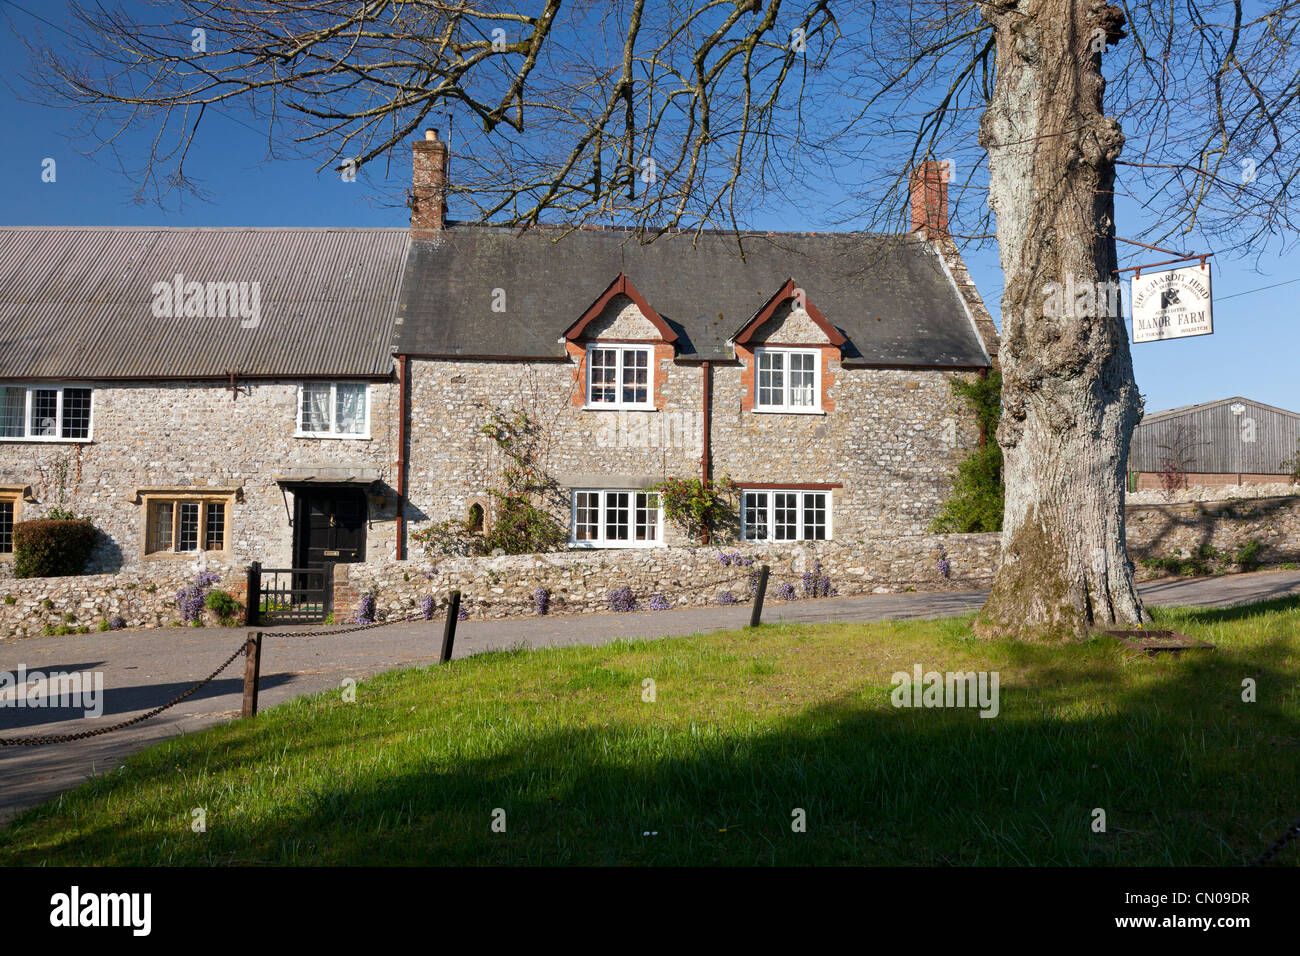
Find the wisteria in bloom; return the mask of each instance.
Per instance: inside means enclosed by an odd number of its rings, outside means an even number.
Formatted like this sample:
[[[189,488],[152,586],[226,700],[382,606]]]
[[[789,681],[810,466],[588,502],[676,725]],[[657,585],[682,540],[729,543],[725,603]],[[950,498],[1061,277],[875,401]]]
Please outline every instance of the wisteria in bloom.
[[[671,609],[672,605],[661,593],[657,593],[650,598],[648,607],[652,610],[658,611]]]
[[[546,615],[549,608],[549,593],[546,587],[539,587],[532,593],[535,611],[539,615]]]
[[[427,594],[420,600],[420,610],[425,620],[433,620],[436,604],[435,597],[431,594]]]
[[[776,597],[780,600],[796,600],[796,594],[794,585],[789,582],[783,582],[778,587],[776,591]]]

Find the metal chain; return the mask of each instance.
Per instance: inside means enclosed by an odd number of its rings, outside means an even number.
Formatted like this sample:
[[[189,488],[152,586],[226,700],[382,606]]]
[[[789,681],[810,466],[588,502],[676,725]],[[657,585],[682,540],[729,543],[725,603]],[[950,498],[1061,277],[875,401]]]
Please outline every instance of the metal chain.
[[[213,680],[240,655],[246,653],[247,643],[242,643],[237,650],[206,678],[165,704],[128,720],[109,726],[69,735],[12,738],[0,738],[0,746],[36,746],[49,744],[70,742],[102,735],[140,723],[182,702]]]
[[[1268,863],[1284,848],[1291,842],[1300,837],[1300,819],[1296,819],[1291,825],[1289,829],[1255,860],[1253,865],[1260,866]]]

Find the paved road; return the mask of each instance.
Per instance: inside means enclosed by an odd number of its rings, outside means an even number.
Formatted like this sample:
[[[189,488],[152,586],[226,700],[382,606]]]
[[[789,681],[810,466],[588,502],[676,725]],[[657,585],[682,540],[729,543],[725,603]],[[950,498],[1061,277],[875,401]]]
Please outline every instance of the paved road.
[[[167,701],[212,671],[244,639],[245,629],[146,629],[0,642],[0,672],[100,671],[104,682],[103,717],[86,720],[78,710],[13,708],[11,691],[0,710],[0,737],[73,733],[129,718]],[[40,802],[120,763],[126,756],[159,739],[199,729],[237,716],[242,699],[242,657],[216,680],[178,706],[140,725],[89,740],[32,748],[0,747],[0,821],[12,815],[15,809]],[[276,637],[267,629],[263,652],[260,706],[271,706],[296,696],[338,687],[345,677],[360,679],[390,669],[427,664],[437,659],[441,636],[440,622],[389,625],[340,637]],[[598,645],[620,638],[657,638],[729,629],[748,623],[748,606],[649,612],[463,622],[458,629],[455,657],[520,646]],[[767,605],[764,622],[873,621],[887,619],[948,616],[973,611],[982,604],[987,591],[854,596]],[[1204,579],[1149,582],[1141,587],[1144,598],[1155,605],[1226,606],[1300,593],[1300,572],[1263,572]]]

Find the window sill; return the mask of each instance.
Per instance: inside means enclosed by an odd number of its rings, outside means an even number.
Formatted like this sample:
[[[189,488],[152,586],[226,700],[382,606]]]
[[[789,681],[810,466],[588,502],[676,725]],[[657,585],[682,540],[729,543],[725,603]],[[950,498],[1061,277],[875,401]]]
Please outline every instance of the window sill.
[[[55,436],[51,437],[41,436],[0,436],[0,442],[31,443],[39,443],[54,444],[58,443],[73,444],[90,444],[94,439],[90,437],[82,438],[67,438]]]
[[[229,557],[229,553],[224,550],[198,550],[185,552],[165,551],[145,552],[142,557],[146,561],[185,560],[195,561],[202,555],[217,559],[225,559]]]
[[[833,537],[829,536],[828,537],[819,539],[754,539],[742,538],[739,543],[753,545],[776,546],[805,545],[815,545],[823,543],[828,543],[834,541]]]
[[[584,405],[581,410],[586,411],[629,411],[656,412],[660,410],[652,405],[625,405],[599,404],[597,405]]]
[[[750,410],[757,414],[795,415],[816,416],[825,416],[827,413],[820,408],[765,408],[755,407]]]
[[[569,547],[574,550],[650,550],[667,547],[665,542],[652,542],[648,543],[638,542],[603,542],[569,541]]]
[[[354,435],[350,434],[313,433],[305,432],[295,432],[291,437],[298,439],[332,440],[343,441],[367,441],[372,439],[370,433]]]

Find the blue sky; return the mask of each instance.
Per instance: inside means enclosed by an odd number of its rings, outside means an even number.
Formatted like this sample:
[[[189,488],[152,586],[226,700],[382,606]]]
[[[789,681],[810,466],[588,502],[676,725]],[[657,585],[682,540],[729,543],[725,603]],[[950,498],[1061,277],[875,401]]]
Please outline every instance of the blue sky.
[[[349,184],[330,173],[317,173],[313,160],[265,160],[266,142],[245,117],[210,115],[186,169],[202,180],[210,201],[187,200],[182,208],[133,204],[131,181],[104,161],[81,155],[85,145],[69,139],[78,118],[66,111],[21,101],[12,93],[24,91],[19,74],[27,63],[27,51],[11,30],[40,25],[4,0],[0,4],[0,55],[0,79],[10,87],[0,98],[0,121],[6,147],[0,154],[0,225],[197,225],[405,226],[408,212],[381,199],[406,187],[410,173],[409,155],[394,156],[389,170],[373,169]],[[1300,411],[1300,374],[1292,336],[1300,315],[1300,280],[1300,248],[1285,254],[1276,249],[1242,260],[1229,250],[1214,249],[1215,334],[1206,337],[1132,346],[1137,379],[1149,411],[1236,395]],[[967,251],[968,266],[995,317],[1003,280],[993,246]],[[803,206],[804,221],[792,221],[790,209],[755,210],[753,224],[761,228],[828,229],[832,216]],[[1121,198],[1117,213],[1120,235],[1135,236],[1137,215],[1130,200]],[[1121,246],[1122,266],[1155,261],[1168,257]],[[24,0],[20,6],[60,23],[60,4]],[[41,182],[42,162],[49,157],[57,162],[56,182]]]

